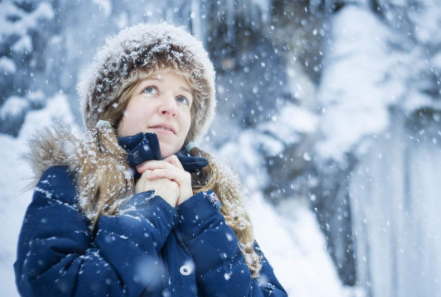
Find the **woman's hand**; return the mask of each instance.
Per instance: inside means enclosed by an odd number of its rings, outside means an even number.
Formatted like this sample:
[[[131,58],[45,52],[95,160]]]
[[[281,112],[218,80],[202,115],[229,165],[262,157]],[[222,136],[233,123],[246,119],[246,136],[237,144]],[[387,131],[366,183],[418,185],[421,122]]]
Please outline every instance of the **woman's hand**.
[[[151,170],[146,170],[141,176],[137,182],[135,186],[135,193],[144,192],[150,190],[155,190],[155,195],[158,195],[173,207],[176,207],[177,199],[178,201],[180,191],[179,186],[176,182],[167,179],[163,179],[149,180],[148,176],[151,172]]]
[[[176,155],[172,155],[160,161],[154,160],[144,162],[137,166],[136,169],[138,173],[143,174],[147,171],[151,171],[151,173],[147,175],[147,179],[152,181],[156,179],[167,179],[174,182],[178,184],[180,191],[178,200],[176,205],[180,205],[194,195],[193,194],[191,183],[191,175],[189,172],[185,171],[182,165]]]

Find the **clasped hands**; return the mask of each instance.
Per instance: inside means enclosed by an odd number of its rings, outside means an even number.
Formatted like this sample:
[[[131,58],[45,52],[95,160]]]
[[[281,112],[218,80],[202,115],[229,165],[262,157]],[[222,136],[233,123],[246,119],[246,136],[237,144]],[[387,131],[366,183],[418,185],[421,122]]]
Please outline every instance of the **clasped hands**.
[[[155,195],[160,196],[173,207],[175,207],[181,204],[193,196],[191,178],[191,174],[185,170],[176,155],[172,155],[159,161],[155,160],[146,161],[136,166],[136,170],[141,176],[135,186],[135,193],[146,192],[144,191],[155,190]]]

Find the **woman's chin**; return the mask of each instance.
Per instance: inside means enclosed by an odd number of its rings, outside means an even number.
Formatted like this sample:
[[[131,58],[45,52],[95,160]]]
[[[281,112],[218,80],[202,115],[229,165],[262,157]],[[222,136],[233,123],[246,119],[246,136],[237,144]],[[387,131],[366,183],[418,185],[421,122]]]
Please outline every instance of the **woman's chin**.
[[[161,153],[162,158],[166,158],[174,154],[176,153],[166,144],[164,144],[164,145],[160,143]]]

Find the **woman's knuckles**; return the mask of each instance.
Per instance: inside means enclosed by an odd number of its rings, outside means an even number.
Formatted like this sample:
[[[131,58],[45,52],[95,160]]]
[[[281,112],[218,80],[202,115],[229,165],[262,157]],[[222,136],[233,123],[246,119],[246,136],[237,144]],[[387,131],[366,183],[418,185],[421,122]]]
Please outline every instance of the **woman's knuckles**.
[[[180,162],[176,155],[173,155],[169,157],[169,161],[174,164],[179,164]]]

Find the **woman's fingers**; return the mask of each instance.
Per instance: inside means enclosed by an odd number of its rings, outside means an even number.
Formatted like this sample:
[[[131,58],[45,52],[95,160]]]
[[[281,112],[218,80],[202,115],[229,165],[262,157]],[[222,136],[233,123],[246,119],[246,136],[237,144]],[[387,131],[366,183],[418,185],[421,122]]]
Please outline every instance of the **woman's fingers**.
[[[147,161],[137,166],[137,171],[142,174],[146,173],[145,174],[145,178],[149,180],[154,180],[158,178],[162,179],[163,178],[176,182],[179,186],[180,190],[179,198],[182,202],[187,200],[189,197],[193,196],[192,185],[192,178],[190,173],[184,170],[184,169],[178,158],[175,156],[171,156],[167,158],[159,161],[155,160]]]
[[[175,170],[161,169],[154,169],[150,171],[152,172],[147,173],[147,177],[149,180],[153,180],[157,178],[166,178],[174,181],[181,185],[186,182],[189,177],[191,178],[187,172],[183,173]]]
[[[176,155],[172,155],[168,157],[163,160],[181,169],[184,169],[180,161]]]
[[[159,160],[153,160],[144,162],[137,166],[136,167],[137,171],[141,174],[147,170],[147,169],[162,168],[166,168],[170,169],[177,168],[184,170],[184,169],[178,158],[174,155],[168,157],[163,160],[157,161]]]
[[[147,161],[140,164],[141,165],[136,166],[137,171],[141,174],[147,170],[157,168],[174,168],[172,167],[174,166],[169,163],[164,161],[150,160],[152,161]]]

